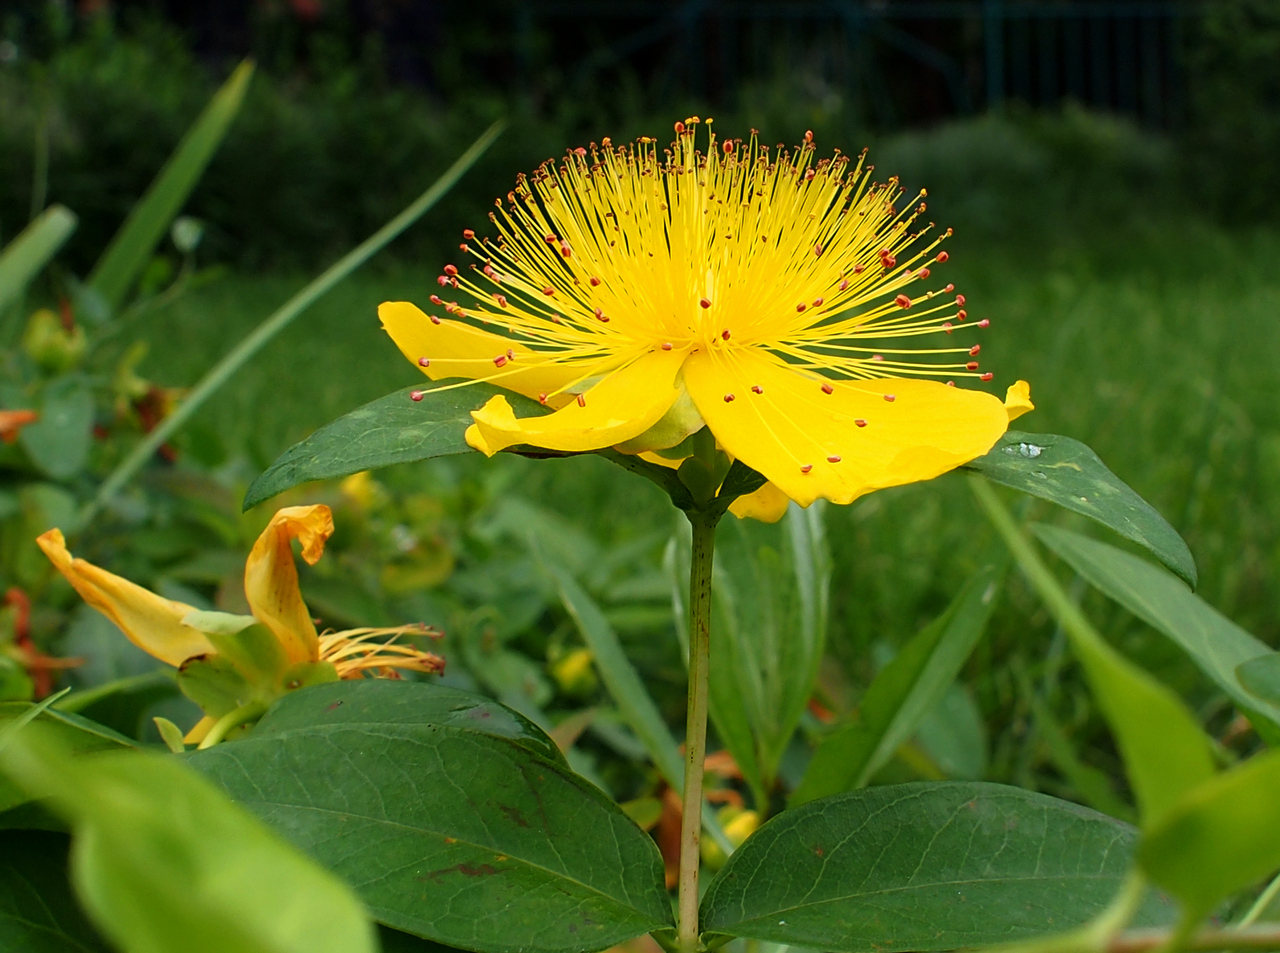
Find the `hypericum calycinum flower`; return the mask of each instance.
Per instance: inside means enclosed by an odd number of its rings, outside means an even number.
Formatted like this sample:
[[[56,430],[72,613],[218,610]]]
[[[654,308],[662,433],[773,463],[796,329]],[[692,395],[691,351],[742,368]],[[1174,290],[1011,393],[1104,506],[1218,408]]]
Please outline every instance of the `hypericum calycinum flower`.
[[[989,321],[968,319],[965,300],[951,285],[926,284],[948,256],[917,222],[924,210],[923,192],[907,202],[896,178],[874,183],[863,156],[816,159],[811,133],[797,149],[771,151],[756,139],[708,140],[705,153],[695,146],[696,117],[676,124],[676,141],[665,152],[649,137],[627,146],[592,143],[523,177],[490,217],[497,236],[485,239],[468,229],[461,250],[476,259],[469,267],[446,264],[430,302],[444,313],[428,316],[408,302],[387,302],[378,309],[383,325],[402,351],[431,378],[491,382],[555,408],[546,415],[517,418],[506,398],[496,396],[474,413],[466,441],[488,455],[519,444],[569,453],[615,447],[629,453],[668,449],[705,425],[722,451],[763,474],[779,493],[805,506],[820,497],[844,504],[873,489],[933,478],[990,450],[1013,416],[1032,408],[1026,383],[1014,384],[1005,403],[989,393],[950,387],[959,378],[992,379],[979,368],[977,334]]]
[[[203,611],[163,597],[70,554],[61,531],[53,528],[37,538],[38,545],[88,604],[110,618],[136,646],[179,670],[179,685],[207,715],[185,737],[189,743],[203,742],[221,720],[231,718],[225,730],[256,719],[274,698],[306,684],[365,676],[398,677],[398,671],[441,672],[445,663],[438,656],[401,643],[369,641],[377,636],[422,635],[439,637],[439,632],[420,625],[385,628],[364,628],[319,634],[301,595],[291,542],[300,540],[303,559],[311,565],[318,561],[334,528],[331,511],[324,504],[279,509],[258,538],[246,561],[244,589],[252,616]]]

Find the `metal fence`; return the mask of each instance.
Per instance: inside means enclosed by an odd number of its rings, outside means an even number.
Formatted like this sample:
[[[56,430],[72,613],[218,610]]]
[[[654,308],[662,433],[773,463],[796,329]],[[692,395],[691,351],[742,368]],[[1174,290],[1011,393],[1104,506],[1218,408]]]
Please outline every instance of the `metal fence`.
[[[1184,117],[1186,96],[1184,46],[1203,5],[1185,0],[1106,2],[1099,0],[840,0],[777,2],[745,0],[670,0],[666,2],[553,2],[523,3],[513,22],[519,82],[535,86],[548,59],[571,64],[569,83],[609,84],[624,73],[640,82],[656,98],[688,94],[729,104],[748,78],[792,71],[820,95],[830,91],[852,99],[869,122],[891,124],[966,114],[1015,102],[1047,107],[1067,100],[1131,116],[1148,127],[1175,128]]]

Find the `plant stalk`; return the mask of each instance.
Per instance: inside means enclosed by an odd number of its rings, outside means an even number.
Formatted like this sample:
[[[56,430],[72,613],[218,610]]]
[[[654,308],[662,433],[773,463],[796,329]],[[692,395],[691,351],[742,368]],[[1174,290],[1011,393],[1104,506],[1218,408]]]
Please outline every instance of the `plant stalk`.
[[[701,509],[686,511],[692,528],[692,541],[690,570],[688,698],[685,751],[685,763],[678,882],[676,949],[683,953],[694,953],[700,948],[698,916],[699,894],[698,887],[702,809],[703,771],[706,749],[712,578],[715,530],[720,515]]]

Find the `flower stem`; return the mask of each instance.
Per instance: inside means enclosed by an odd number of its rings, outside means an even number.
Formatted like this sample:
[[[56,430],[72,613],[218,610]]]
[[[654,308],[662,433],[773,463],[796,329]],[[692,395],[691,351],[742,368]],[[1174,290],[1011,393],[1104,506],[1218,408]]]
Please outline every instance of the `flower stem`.
[[[715,531],[720,514],[701,509],[686,511],[692,527],[689,616],[689,671],[683,800],[678,881],[677,924],[677,949],[682,953],[693,953],[699,949],[698,890],[702,804],[703,770],[706,747],[712,576]]]

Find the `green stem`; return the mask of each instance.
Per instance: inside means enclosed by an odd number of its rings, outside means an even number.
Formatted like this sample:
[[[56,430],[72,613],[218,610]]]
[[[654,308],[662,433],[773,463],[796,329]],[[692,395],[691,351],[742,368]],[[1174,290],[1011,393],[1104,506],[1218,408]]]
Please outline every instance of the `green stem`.
[[[677,921],[677,949],[683,953],[693,953],[699,949],[698,894],[703,777],[708,715],[708,680],[714,538],[719,515],[704,509],[695,509],[687,512],[692,528],[692,546],[690,570],[689,637],[689,678],[685,754],[685,766],[678,880]]]
[[[441,177],[407,208],[306,286],[242,340],[193,387],[181,404],[143,439],[106,479],[82,515],[81,525],[87,524],[173,433],[182,426],[207,399],[223,385],[270,340],[313,303],[430,209],[479,158],[502,130],[500,122],[492,125],[465,151]]]
[[[253,700],[228,713],[216,722],[205,737],[198,745],[198,749],[203,750],[222,742],[231,731],[240,726],[258,720],[266,711],[268,706],[264,701]]]

